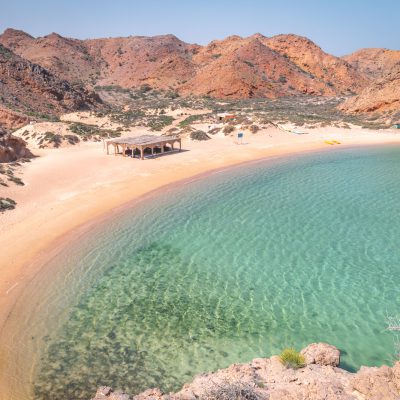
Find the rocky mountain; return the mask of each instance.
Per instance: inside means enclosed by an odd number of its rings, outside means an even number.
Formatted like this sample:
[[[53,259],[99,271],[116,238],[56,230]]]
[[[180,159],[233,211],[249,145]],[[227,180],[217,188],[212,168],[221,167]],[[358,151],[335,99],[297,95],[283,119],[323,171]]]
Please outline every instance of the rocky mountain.
[[[380,113],[384,112],[388,114],[397,114],[400,119],[400,62],[397,62],[388,74],[378,79],[356,96],[348,99],[340,106],[341,110],[350,113],[363,113],[376,112]]]
[[[78,83],[95,82],[98,78],[101,69],[96,60],[91,57],[86,46],[80,40],[65,38],[55,33],[42,37],[36,39],[22,31],[11,29],[7,29],[0,37],[0,44],[9,49],[23,58],[41,66],[54,74],[61,79],[69,81],[71,83]]]
[[[96,86],[116,86],[135,89],[143,86],[176,92],[183,96],[196,95],[235,99],[248,98],[273,98],[303,94],[318,96],[341,96],[360,95],[347,101],[342,109],[349,112],[381,111],[398,109],[398,88],[396,84],[396,66],[400,59],[400,51],[381,49],[364,49],[342,58],[328,54],[307,38],[291,34],[268,37],[258,34],[246,38],[235,36],[213,41],[205,46],[185,43],[173,35],[147,37],[137,36],[82,40],[66,38],[55,33],[42,37],[35,38],[24,32],[8,28],[0,37],[0,75],[2,96],[0,100],[0,118],[7,113],[7,120],[11,121],[30,112],[52,115],[65,111],[96,105],[98,101],[90,91]]]
[[[80,87],[71,85],[68,81],[62,80],[41,66],[33,63],[13,53],[12,51],[0,44],[0,123],[7,127],[16,127],[21,123],[26,121],[26,116],[43,118],[47,118],[61,114],[69,111],[89,108],[99,104],[100,100],[94,93]]]
[[[396,64],[400,62],[400,50],[393,50],[378,48],[367,48],[365,49],[361,49],[349,55],[343,57],[341,58],[349,63],[357,70],[371,79],[378,79],[383,77],[394,68]]]
[[[359,71],[344,60],[326,53],[308,38],[290,34],[288,35],[279,35],[269,38],[263,38],[262,41],[269,47],[286,57],[301,69],[309,74],[314,79],[320,81],[332,89],[326,94],[342,94],[357,93],[368,84],[368,79]]]
[[[255,36],[243,39],[237,36],[233,36],[220,41],[213,41],[207,46],[197,49],[191,60],[196,66],[196,73],[193,78],[183,84],[179,89],[180,93],[187,94],[195,93],[202,95],[209,95],[215,97],[230,98],[275,97],[294,94],[305,93],[317,95],[332,95],[336,92],[325,82],[313,79],[306,71],[302,70],[281,54],[268,47],[259,37]]]
[[[334,347],[324,343],[315,343],[308,346],[301,352],[305,358],[305,366],[295,369],[285,366],[278,356],[256,359],[246,364],[235,364],[225,369],[197,376],[192,382],[183,386],[182,390],[176,393],[165,394],[159,389],[150,389],[140,394],[132,396],[120,392],[114,391],[109,387],[103,387],[99,388],[93,400],[185,400],[200,399],[211,400],[240,399],[263,400],[388,400],[398,400],[400,396],[400,360],[391,368],[387,366],[376,368],[363,367],[356,373],[351,373],[338,367],[340,354],[339,350]]]
[[[368,79],[345,60],[325,53],[310,40],[296,35],[281,35],[270,38],[258,34],[245,38],[233,36],[203,46],[187,44],[172,35],[81,40],[64,38],[54,33],[45,37],[34,38],[24,32],[8,29],[0,37],[0,43],[25,58],[44,67],[58,76],[73,82],[79,82],[91,86],[117,85],[126,88],[135,88],[145,84],[157,89],[167,89],[176,91],[184,95],[190,94],[229,98],[274,97],[286,95],[306,94],[334,96],[358,92],[367,85]]]

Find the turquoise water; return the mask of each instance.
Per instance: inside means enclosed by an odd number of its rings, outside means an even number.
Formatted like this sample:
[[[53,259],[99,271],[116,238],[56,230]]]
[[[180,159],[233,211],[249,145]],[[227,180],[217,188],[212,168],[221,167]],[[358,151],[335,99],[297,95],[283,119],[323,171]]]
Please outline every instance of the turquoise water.
[[[198,373],[277,353],[287,346],[301,348],[312,342],[326,341],[342,349],[342,366],[352,371],[362,365],[378,365],[392,362],[393,336],[385,330],[387,314],[398,314],[400,307],[400,150],[399,146],[343,150],[261,162],[213,174],[169,191],[116,215],[51,261],[54,273],[53,285],[45,290],[48,317],[41,320],[40,359],[36,366],[34,391],[36,399],[89,399],[100,384],[134,393],[155,386],[174,391]]]

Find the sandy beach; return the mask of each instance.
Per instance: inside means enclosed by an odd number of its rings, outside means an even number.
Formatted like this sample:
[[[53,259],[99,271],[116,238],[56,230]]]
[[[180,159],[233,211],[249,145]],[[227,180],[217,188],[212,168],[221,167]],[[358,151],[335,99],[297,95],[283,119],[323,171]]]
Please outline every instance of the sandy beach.
[[[295,135],[272,128],[251,136],[247,134],[242,145],[237,144],[232,137],[218,136],[204,142],[183,140],[181,152],[168,153],[163,156],[141,160],[128,157],[106,155],[102,142],[84,143],[74,147],[36,150],[38,157],[22,166],[22,176],[25,186],[11,186],[4,195],[16,200],[18,205],[15,210],[0,215],[0,265],[2,278],[0,282],[0,323],[2,327],[0,333],[2,344],[12,344],[11,330],[19,328],[14,315],[12,325],[7,327],[7,320],[26,285],[40,270],[47,261],[70,242],[86,232],[101,219],[108,218],[117,210],[140,199],[144,200],[155,191],[159,194],[164,188],[197,176],[205,176],[208,172],[255,160],[279,156],[289,156],[295,153],[313,151],[332,151],[347,147],[400,143],[400,135],[392,131],[377,133],[360,129],[345,130],[336,128],[325,128],[310,130],[308,135]],[[333,146],[325,144],[325,140],[336,140],[342,143]],[[8,374],[2,374],[2,381],[8,379]],[[3,351],[3,361],[7,357]]]
[[[17,296],[23,289],[25,284],[36,272],[36,268],[32,268],[28,265],[39,257],[46,257],[49,247],[56,241],[62,241],[63,236],[86,223],[104,215],[111,210],[137,199],[145,194],[188,178],[217,169],[267,157],[289,155],[294,153],[322,149],[328,151],[350,146],[359,146],[400,142],[400,136],[393,131],[376,133],[359,129],[343,130],[336,128],[322,128],[305,135],[296,135],[272,129],[245,138],[243,145],[237,145],[232,137],[216,137],[206,142],[183,141],[183,152],[170,154],[152,159],[148,158],[143,161],[127,157],[106,155],[102,143],[85,143],[75,147],[41,150],[36,151],[38,157],[23,166],[23,179],[26,185],[21,187],[15,186],[8,188],[6,195],[16,200],[18,205],[15,210],[0,215],[0,232],[1,254],[0,265],[2,277],[0,284],[0,324],[3,325]],[[341,141],[340,145],[330,146],[323,141],[331,139]]]

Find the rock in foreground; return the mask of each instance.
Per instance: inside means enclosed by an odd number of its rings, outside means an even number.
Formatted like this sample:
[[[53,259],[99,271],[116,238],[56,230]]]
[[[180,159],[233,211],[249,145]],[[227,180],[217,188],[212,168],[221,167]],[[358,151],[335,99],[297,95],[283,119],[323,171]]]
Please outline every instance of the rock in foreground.
[[[396,363],[392,368],[385,366],[378,368],[372,368],[362,367],[356,374],[337,368],[341,355],[338,349],[333,346],[323,343],[313,343],[300,352],[306,357],[306,367],[296,370],[285,368],[277,356],[265,359],[255,359],[247,364],[235,364],[225,369],[197,376],[191,383],[183,386],[182,390],[176,393],[164,394],[158,389],[150,389],[138,395],[132,396],[114,391],[108,387],[99,388],[93,400],[190,400],[198,399],[211,400],[245,399],[250,400],[371,400],[400,400],[400,362]]]
[[[22,139],[18,137],[12,135],[8,133],[0,127],[0,163],[7,162],[11,162],[16,161],[21,158],[30,158],[33,156],[29,149],[26,146],[26,142]]]

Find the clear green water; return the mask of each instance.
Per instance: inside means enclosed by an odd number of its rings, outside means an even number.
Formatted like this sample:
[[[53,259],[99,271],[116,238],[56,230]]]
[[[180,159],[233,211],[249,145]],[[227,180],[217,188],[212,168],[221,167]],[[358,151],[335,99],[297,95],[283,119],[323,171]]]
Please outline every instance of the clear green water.
[[[393,338],[385,329],[386,314],[397,314],[400,308],[400,147],[346,150],[301,156],[258,163],[217,173],[174,189],[125,211],[100,226],[72,249],[66,250],[51,262],[56,272],[52,288],[47,288],[46,306],[49,316],[43,329],[41,361],[36,365],[35,399],[89,399],[98,385],[107,385],[134,393],[156,385],[165,390],[175,390],[198,373],[277,353],[285,346],[302,347],[314,341],[326,341],[342,349],[342,365],[351,370],[363,365],[376,365],[392,362]]]

